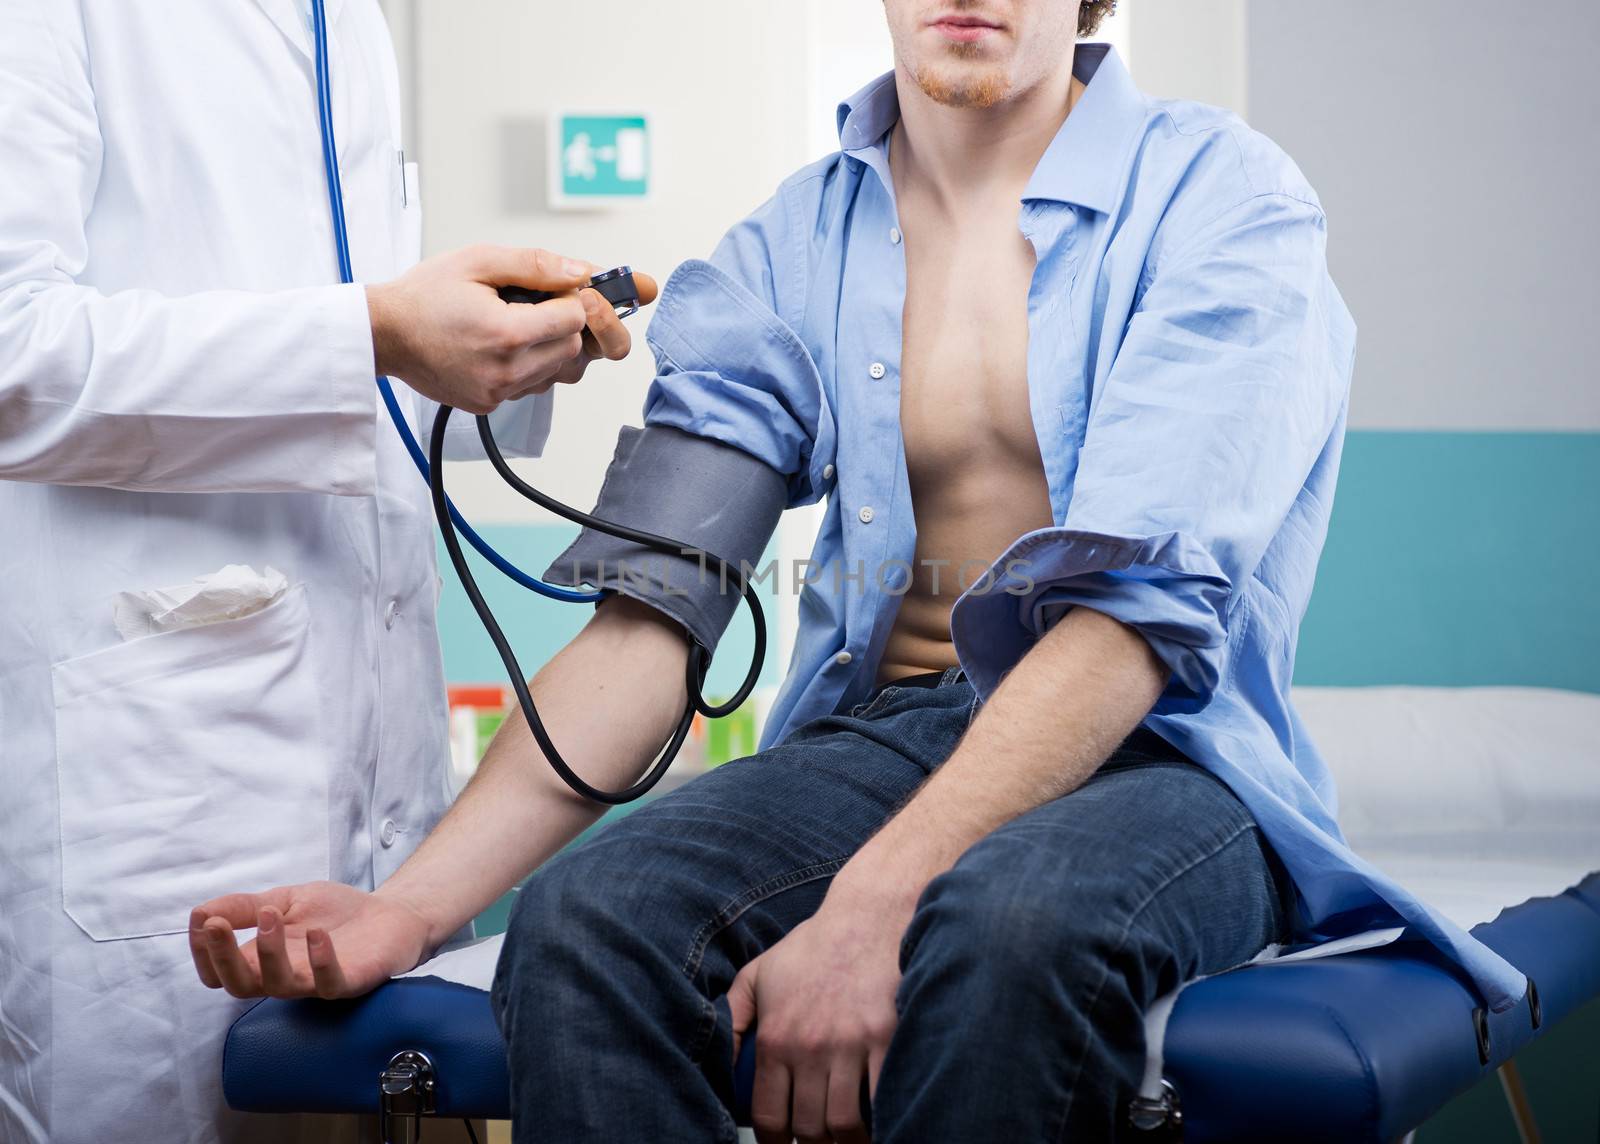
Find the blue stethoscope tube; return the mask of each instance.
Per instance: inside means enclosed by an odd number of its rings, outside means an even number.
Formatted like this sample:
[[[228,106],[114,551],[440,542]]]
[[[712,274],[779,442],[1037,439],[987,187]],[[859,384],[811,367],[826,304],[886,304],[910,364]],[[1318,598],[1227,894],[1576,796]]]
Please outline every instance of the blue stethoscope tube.
[[[334,133],[324,0],[311,0],[319,122],[330,211],[341,280],[345,284],[354,282]],[[579,603],[594,603],[601,598],[600,594],[551,585],[523,571],[498,552],[474,530],[452,503],[447,501],[449,517],[461,534],[475,550],[501,572],[520,585],[555,600]],[[413,434],[402,411],[390,380],[378,375],[376,382],[388,414],[414,463],[425,481],[430,479],[430,468],[426,455]]]

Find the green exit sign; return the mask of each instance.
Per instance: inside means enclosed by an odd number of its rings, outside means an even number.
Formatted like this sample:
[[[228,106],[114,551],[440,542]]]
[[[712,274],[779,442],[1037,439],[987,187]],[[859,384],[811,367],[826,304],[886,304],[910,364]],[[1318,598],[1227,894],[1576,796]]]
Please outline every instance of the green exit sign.
[[[577,113],[561,112],[552,114],[548,158],[550,206],[565,208],[643,200],[649,194],[651,157],[648,121],[644,114]]]

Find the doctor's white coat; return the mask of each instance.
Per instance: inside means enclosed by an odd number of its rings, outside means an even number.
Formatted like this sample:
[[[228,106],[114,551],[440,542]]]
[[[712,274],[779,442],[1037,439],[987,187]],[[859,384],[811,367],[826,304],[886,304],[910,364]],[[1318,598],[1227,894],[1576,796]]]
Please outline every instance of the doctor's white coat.
[[[217,893],[327,877],[369,888],[394,870],[441,814],[447,799],[444,687],[434,620],[438,584],[427,492],[380,409],[363,288],[339,285],[321,165],[310,45],[300,0],[0,0],[0,1141],[290,1139],[288,1124],[225,1113],[218,1081],[222,1035],[245,1004],[199,985],[184,938],[190,908]],[[376,0],[328,0],[335,117],[357,279],[382,281],[416,260],[421,238],[415,180],[401,167],[398,87],[392,48]],[[273,606],[249,618],[122,642],[113,624],[113,597],[125,590],[178,584],[231,564],[277,567],[294,587]],[[496,418],[523,453],[537,448],[549,423],[547,399],[510,405]]]

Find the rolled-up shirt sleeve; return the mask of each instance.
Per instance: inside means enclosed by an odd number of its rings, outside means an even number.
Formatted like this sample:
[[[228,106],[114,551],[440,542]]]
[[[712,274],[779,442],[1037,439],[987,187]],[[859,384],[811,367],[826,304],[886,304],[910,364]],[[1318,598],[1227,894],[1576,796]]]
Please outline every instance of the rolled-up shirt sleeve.
[[[1071,607],[1087,606],[1138,630],[1172,673],[1157,712],[1197,711],[1218,688],[1234,607],[1329,440],[1342,409],[1349,364],[1332,327],[1349,321],[1326,273],[1324,216],[1315,205],[1280,193],[1247,198],[1197,230],[1156,266],[1149,286],[1135,308],[1106,383],[1093,395],[1064,523],[1020,537],[956,603],[951,626],[963,667],[985,695]]]
[[[820,496],[822,457],[832,452],[833,423],[815,361],[796,331],[804,298],[804,256],[796,249],[790,204],[782,192],[728,233],[710,259],[683,263],[668,280],[646,336],[656,359],[657,375],[646,398],[645,423],[665,427],[726,444],[748,453],[788,478],[790,505],[809,503]]]

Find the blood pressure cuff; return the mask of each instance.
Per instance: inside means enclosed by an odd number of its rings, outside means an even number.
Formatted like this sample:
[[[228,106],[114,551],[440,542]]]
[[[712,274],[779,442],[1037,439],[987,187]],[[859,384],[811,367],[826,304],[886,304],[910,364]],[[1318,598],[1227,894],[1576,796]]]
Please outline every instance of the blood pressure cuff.
[[[773,468],[735,447],[663,426],[624,427],[592,515],[609,521],[683,542],[685,546],[720,557],[731,565],[725,577],[717,562],[694,555],[671,555],[587,528],[544,572],[546,582],[572,587],[583,585],[640,600],[678,621],[698,644],[712,651],[741,601],[742,573],[755,570],[787,501],[787,480]]]

